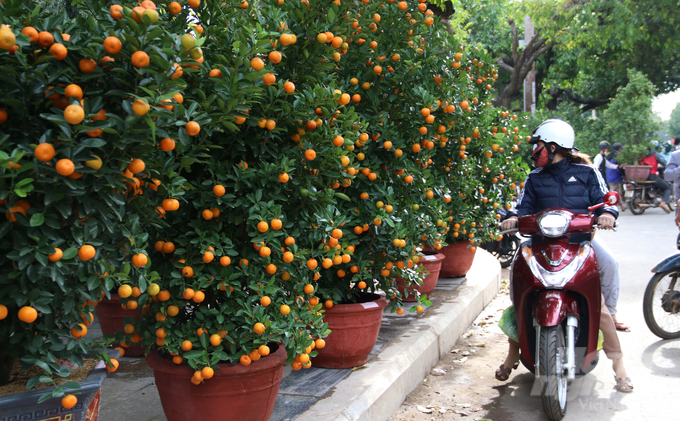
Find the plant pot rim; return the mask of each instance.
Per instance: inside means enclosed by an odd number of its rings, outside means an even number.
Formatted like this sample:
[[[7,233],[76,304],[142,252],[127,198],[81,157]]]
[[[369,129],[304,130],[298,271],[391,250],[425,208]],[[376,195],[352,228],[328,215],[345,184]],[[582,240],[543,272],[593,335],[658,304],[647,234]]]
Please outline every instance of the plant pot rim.
[[[430,262],[436,262],[444,260],[446,257],[442,252],[436,251],[426,250],[428,251],[423,251],[424,254],[428,252],[427,256],[430,257],[430,259],[425,258],[421,259],[416,263],[419,264]],[[436,259],[431,259],[432,256]]]
[[[214,371],[214,377],[236,377],[245,374],[251,374],[260,371],[269,370],[278,365],[284,364],[287,357],[286,349],[281,343],[277,343],[278,349],[267,357],[263,357],[257,361],[253,361],[250,365],[246,366],[239,363],[233,365],[227,362],[223,362],[216,364],[220,369]],[[146,355],[146,361],[148,366],[155,371],[184,375],[191,377],[195,371],[187,364],[178,365],[170,360],[160,356],[157,350],[153,350]]]
[[[100,362],[92,370],[88,376],[83,380],[77,383],[82,387],[74,392],[84,395],[91,392],[95,392],[102,387],[103,383],[107,376],[108,372],[105,365],[100,367]],[[22,392],[0,396],[0,408],[4,406],[12,404],[14,402],[18,402],[30,399],[35,399],[35,403],[43,394],[50,393],[56,388],[53,386],[39,389],[29,390]],[[120,351],[113,349],[108,349],[107,352],[110,358],[120,358]],[[60,398],[50,398],[45,402],[55,401],[60,403]]]
[[[375,297],[374,300],[362,303],[334,304],[330,309],[326,308],[324,314],[351,313],[373,310],[377,307],[381,310],[388,305],[388,301],[381,295],[373,293],[366,295],[371,295]]]

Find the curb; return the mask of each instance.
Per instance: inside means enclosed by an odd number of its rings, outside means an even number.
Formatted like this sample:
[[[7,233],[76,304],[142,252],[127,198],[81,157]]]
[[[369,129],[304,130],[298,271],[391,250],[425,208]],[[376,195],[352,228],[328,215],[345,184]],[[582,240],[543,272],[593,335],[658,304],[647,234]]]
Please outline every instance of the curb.
[[[294,420],[301,421],[331,420],[336,421],[369,421],[386,420],[396,411],[409,393],[413,390],[448,351],[498,292],[500,288],[501,272],[500,264],[492,255],[478,248],[472,267],[465,278],[455,278],[447,281],[459,284],[451,296],[434,305],[423,316],[412,323],[409,328],[382,350],[375,359],[369,361],[365,369],[355,371],[335,386],[328,396],[320,400]]]

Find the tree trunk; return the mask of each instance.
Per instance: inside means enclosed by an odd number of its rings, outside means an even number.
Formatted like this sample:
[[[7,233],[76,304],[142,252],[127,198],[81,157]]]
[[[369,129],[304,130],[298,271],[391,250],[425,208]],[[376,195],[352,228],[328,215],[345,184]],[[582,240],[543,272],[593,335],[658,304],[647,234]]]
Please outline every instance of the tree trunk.
[[[520,54],[518,51],[519,45],[516,25],[511,18],[509,21],[513,36],[512,47],[512,58],[511,62],[507,61],[502,57],[497,58],[497,62],[500,68],[511,73],[510,83],[505,87],[500,96],[493,100],[494,105],[501,106],[510,109],[512,100],[522,90],[523,82],[536,60],[543,54],[551,50],[553,46],[558,43],[555,41],[549,41],[545,38],[540,37],[542,28],[538,29]]]

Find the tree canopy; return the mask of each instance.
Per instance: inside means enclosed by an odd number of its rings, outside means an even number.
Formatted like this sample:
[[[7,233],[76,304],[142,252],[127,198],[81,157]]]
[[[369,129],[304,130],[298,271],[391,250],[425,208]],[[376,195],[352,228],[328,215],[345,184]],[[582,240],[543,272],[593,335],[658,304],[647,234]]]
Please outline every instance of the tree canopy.
[[[618,88],[628,83],[628,69],[635,69],[643,73],[651,82],[658,94],[672,91],[680,87],[680,12],[675,1],[669,0],[526,0],[519,2],[507,0],[452,0],[455,10],[466,10],[465,21],[462,26],[470,31],[468,42],[485,44],[502,69],[499,80],[497,104],[512,107],[512,101],[520,98],[521,82],[533,63],[536,67],[537,106],[555,110],[558,103],[571,102],[579,105],[584,112],[610,103]],[[534,21],[535,33],[534,38],[523,47],[518,42],[522,37],[525,14]]]
[[[672,138],[680,138],[680,103],[677,103],[671,114],[670,118],[668,122],[668,135]]]

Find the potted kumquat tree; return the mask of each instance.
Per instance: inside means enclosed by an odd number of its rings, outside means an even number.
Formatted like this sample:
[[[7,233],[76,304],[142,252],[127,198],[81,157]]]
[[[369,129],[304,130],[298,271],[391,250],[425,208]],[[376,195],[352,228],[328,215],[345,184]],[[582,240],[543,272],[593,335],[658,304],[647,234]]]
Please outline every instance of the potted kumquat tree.
[[[134,313],[121,324],[115,338],[123,345],[143,347],[156,376],[163,405],[169,419],[224,417],[225,413],[238,414],[239,419],[267,419],[271,413],[285,362],[297,370],[318,364],[342,367],[362,364],[375,343],[384,306],[403,313],[397,276],[409,287],[421,283],[426,273],[418,263],[423,247],[436,248],[455,238],[455,221],[474,220],[481,227],[493,214],[493,207],[471,202],[480,188],[502,194],[482,168],[512,174],[514,161],[499,153],[487,164],[485,153],[495,142],[510,150],[510,136],[492,136],[489,125],[508,126],[482,99],[495,75],[481,51],[460,59],[454,51],[459,42],[445,33],[422,2],[272,1],[252,6],[245,1],[191,0],[166,3],[93,0],[75,20],[33,9],[28,0],[8,0],[0,4],[1,38],[0,66],[9,71],[0,86],[1,196],[8,218],[0,227],[3,279],[0,283],[0,337],[12,344],[9,355],[29,365],[47,366],[46,374],[63,374],[53,363],[57,358],[80,364],[80,355],[115,339],[93,341],[82,337],[96,303],[104,297]],[[333,333],[342,331],[331,322],[333,312],[360,318],[371,312],[368,339],[361,350],[335,357]],[[233,392],[255,382],[261,390],[245,392],[262,404],[255,408]],[[461,147],[467,136],[475,139],[465,152]],[[416,294],[422,305],[429,305],[428,296]],[[359,310],[341,310],[346,304]]]

